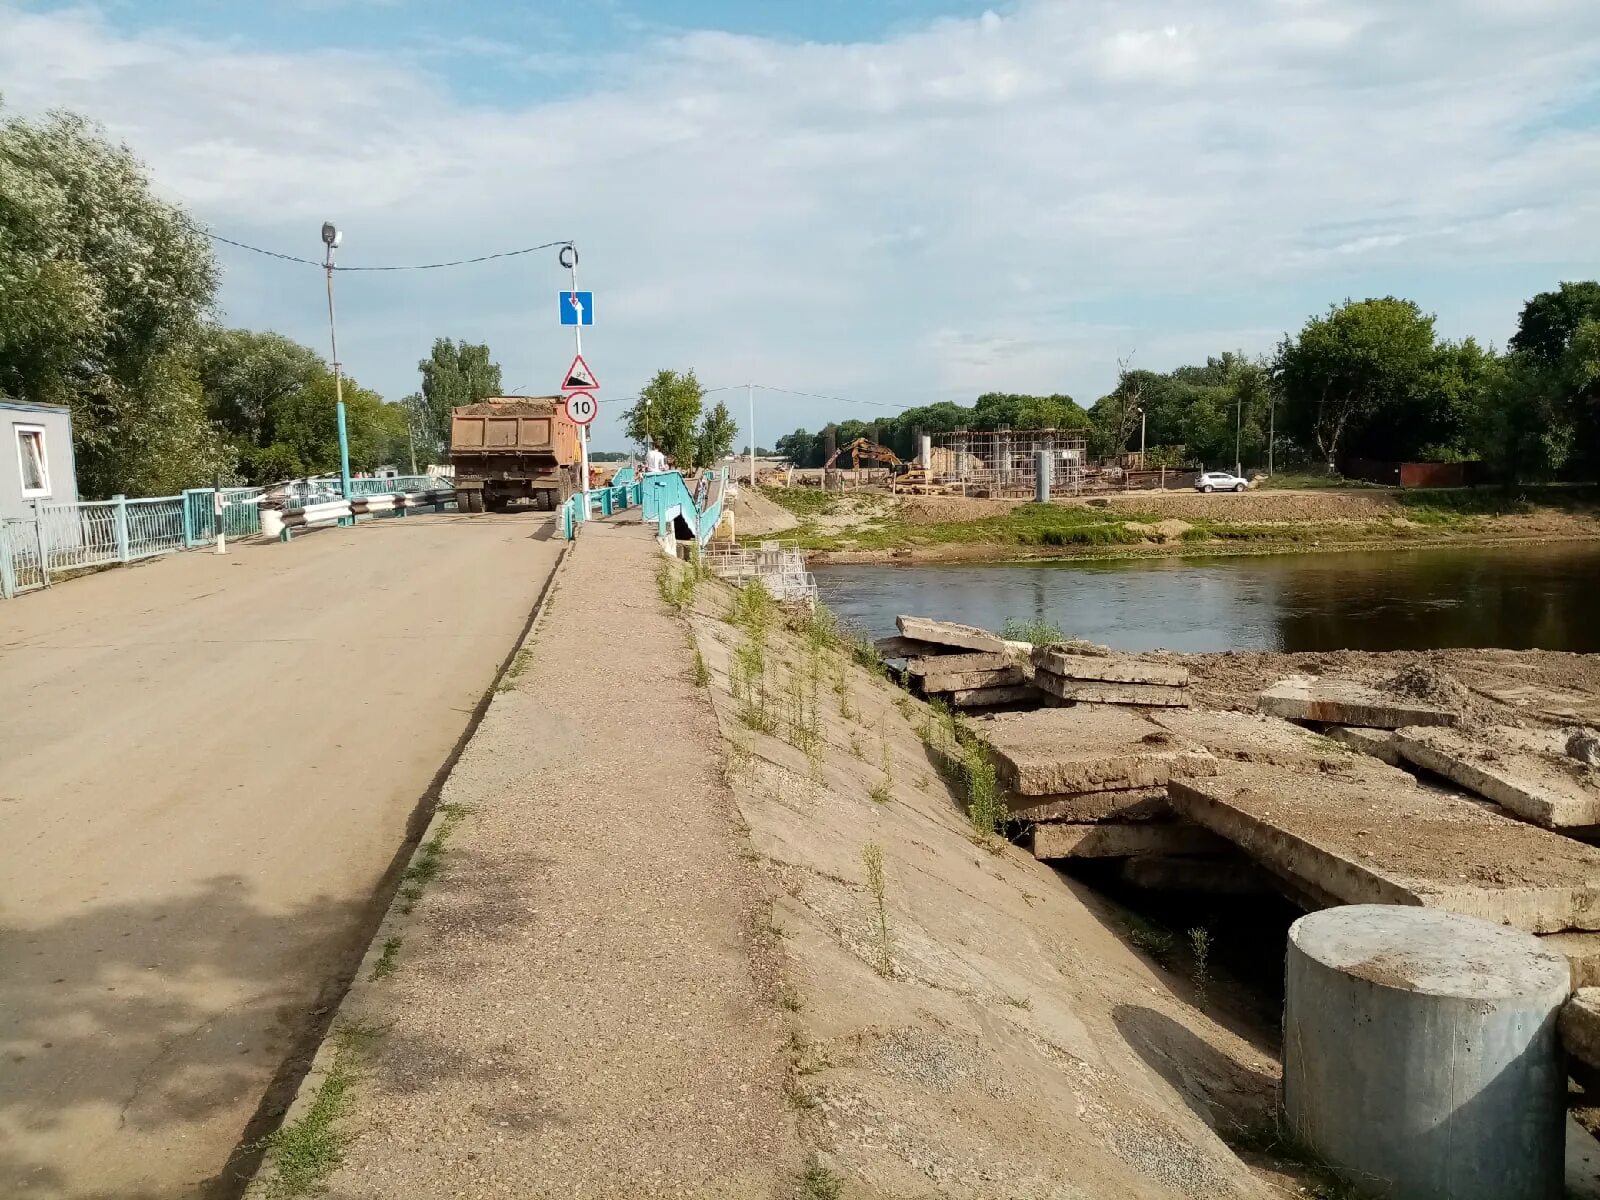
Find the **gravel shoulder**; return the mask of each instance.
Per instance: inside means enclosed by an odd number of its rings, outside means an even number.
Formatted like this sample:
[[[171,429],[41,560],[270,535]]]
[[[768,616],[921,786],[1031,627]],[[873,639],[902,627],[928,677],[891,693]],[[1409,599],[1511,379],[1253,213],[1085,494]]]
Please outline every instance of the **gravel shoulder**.
[[[773,965],[753,933],[764,904],[761,880],[745,857],[720,771],[721,747],[709,706],[690,678],[685,630],[656,594],[658,550],[643,526],[586,525],[504,684],[445,786],[441,801],[459,816],[435,880],[386,929],[394,951],[349,994],[339,1024],[371,1033],[343,1126],[352,1140],[326,1185],[334,1198],[416,1196],[531,1197],[773,1197],[799,1167],[783,1095],[783,1026],[773,999]]]

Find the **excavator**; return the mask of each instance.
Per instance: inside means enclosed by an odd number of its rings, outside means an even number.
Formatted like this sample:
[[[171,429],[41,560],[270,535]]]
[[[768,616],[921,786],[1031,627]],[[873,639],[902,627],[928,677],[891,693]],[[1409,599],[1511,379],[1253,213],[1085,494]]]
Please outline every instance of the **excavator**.
[[[858,437],[852,441],[837,448],[824,464],[825,471],[834,469],[842,454],[849,453],[851,469],[859,469],[863,461],[880,463],[890,469],[891,489],[896,489],[898,485],[922,485],[925,481],[925,473],[919,464],[904,462],[890,449],[864,437]]]

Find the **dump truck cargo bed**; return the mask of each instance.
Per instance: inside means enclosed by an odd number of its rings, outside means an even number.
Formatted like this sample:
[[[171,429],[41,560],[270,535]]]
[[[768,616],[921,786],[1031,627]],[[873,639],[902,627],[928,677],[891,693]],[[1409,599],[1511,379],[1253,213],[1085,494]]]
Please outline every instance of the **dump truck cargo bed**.
[[[452,410],[450,460],[455,469],[457,494],[464,512],[498,511],[518,499],[532,499],[540,509],[553,509],[576,489],[574,469],[580,455],[578,427],[566,418],[560,397],[494,397]]]

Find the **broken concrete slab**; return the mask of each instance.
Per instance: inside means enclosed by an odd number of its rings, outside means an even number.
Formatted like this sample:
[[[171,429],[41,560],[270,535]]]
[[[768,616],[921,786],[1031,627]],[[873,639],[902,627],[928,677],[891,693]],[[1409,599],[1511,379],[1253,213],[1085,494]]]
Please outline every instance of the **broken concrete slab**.
[[[1552,730],[1537,730],[1496,726],[1471,735],[1455,729],[1410,727],[1393,733],[1395,748],[1406,761],[1440,775],[1496,803],[1525,820],[1550,829],[1575,830],[1600,826],[1600,772],[1566,755],[1564,735]]]
[[[1479,804],[1426,789],[1394,771],[1374,780],[1370,764],[1345,772],[1242,763],[1222,763],[1215,778],[1176,777],[1169,786],[1169,798],[1176,812],[1231,840],[1256,862],[1301,885],[1301,894],[1342,903],[1381,903],[1422,905],[1480,917],[1537,933],[1600,929],[1600,850],[1499,814]]]
[[[1265,714],[1197,709],[1154,711],[1148,717],[1154,724],[1203,747],[1219,759],[1316,768],[1324,762],[1347,768],[1354,758],[1349,749],[1297,724]]]
[[[1038,694],[1029,683],[1007,686],[994,686],[956,690],[948,694],[950,703],[959,708],[976,708],[1028,702],[1037,699]]]
[[[1166,664],[1146,662],[1126,655],[1088,655],[1074,652],[1060,645],[1035,647],[1031,655],[1032,664],[1039,670],[1070,680],[1177,686],[1187,686],[1189,682],[1188,668]]]
[[[1080,823],[1095,823],[1105,821],[1142,821],[1171,819],[1173,814],[1167,800],[1166,785],[1056,796],[1019,796],[1008,792],[1006,798],[1011,820],[1040,822],[1061,821]]]
[[[985,717],[974,729],[990,745],[1000,784],[1023,796],[1034,797],[1163,786],[1177,773],[1209,774],[1215,770],[1215,760],[1198,746],[1155,725],[1140,712],[1124,708],[1098,706],[1044,709]]]
[[[1259,895],[1269,890],[1259,870],[1234,852],[1224,856],[1192,857],[1161,855],[1143,855],[1129,858],[1120,865],[1119,874],[1124,882],[1149,890],[1190,892],[1217,895]]]
[[[1024,667],[1003,653],[970,653],[956,652],[923,657],[908,658],[906,670],[911,676],[923,676],[931,674],[982,671],[1013,671],[1020,678],[1025,676]]]
[[[1542,940],[1548,947],[1566,955],[1572,970],[1572,985],[1575,989],[1600,985],[1600,933],[1581,931],[1568,931],[1559,933],[1543,935]]]
[[[1032,836],[1032,852],[1037,859],[1111,858],[1153,854],[1176,855],[1200,854],[1228,849],[1228,843],[1206,829],[1186,823],[1110,823],[1090,824],[1045,823],[1034,826]]]
[[[1460,722],[1458,714],[1405,697],[1384,694],[1360,684],[1344,680],[1314,677],[1291,677],[1260,693],[1257,706],[1263,712],[1289,720],[1389,729],[1412,725],[1455,725]]]
[[[1571,996],[1561,1010],[1558,1019],[1558,1027],[1563,1045],[1569,1055],[1589,1068],[1591,1072],[1600,1071],[1600,988],[1581,988]]]
[[[875,651],[884,659],[904,659],[928,657],[944,654],[957,654],[961,651],[945,646],[923,642],[900,636],[891,636],[878,639],[873,643]]]
[[[1352,726],[1330,726],[1323,731],[1325,736],[1354,751],[1366,754],[1390,765],[1398,765],[1401,757],[1393,739],[1393,731]]]
[[[915,678],[915,682],[928,694],[944,694],[958,691],[1017,686],[1024,682],[1025,676],[1020,668],[1009,667],[995,670],[976,670],[957,672],[928,673]]]
[[[1099,704],[1138,707],[1187,707],[1190,702],[1188,689],[1184,687],[1121,683],[1085,682],[1064,679],[1043,671],[1036,671],[1034,678],[1035,686],[1059,699],[1071,701],[1077,704]]]
[[[953,648],[991,653],[1003,653],[1006,643],[996,634],[971,626],[908,615],[899,615],[896,620],[897,628],[904,637],[915,640]]]

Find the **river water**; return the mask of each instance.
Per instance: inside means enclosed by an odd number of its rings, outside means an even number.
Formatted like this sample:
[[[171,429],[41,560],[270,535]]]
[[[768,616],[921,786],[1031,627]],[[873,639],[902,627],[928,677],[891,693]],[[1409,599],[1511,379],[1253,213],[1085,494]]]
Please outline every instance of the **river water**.
[[[1009,618],[1048,620],[1071,636],[1129,650],[1166,649],[1195,652],[1235,649],[1299,651],[1505,647],[1600,652],[1600,546],[1560,544],[1238,557],[919,566],[845,565],[815,568],[822,599],[846,622],[879,637],[894,632],[894,616],[908,612],[999,630]]]

